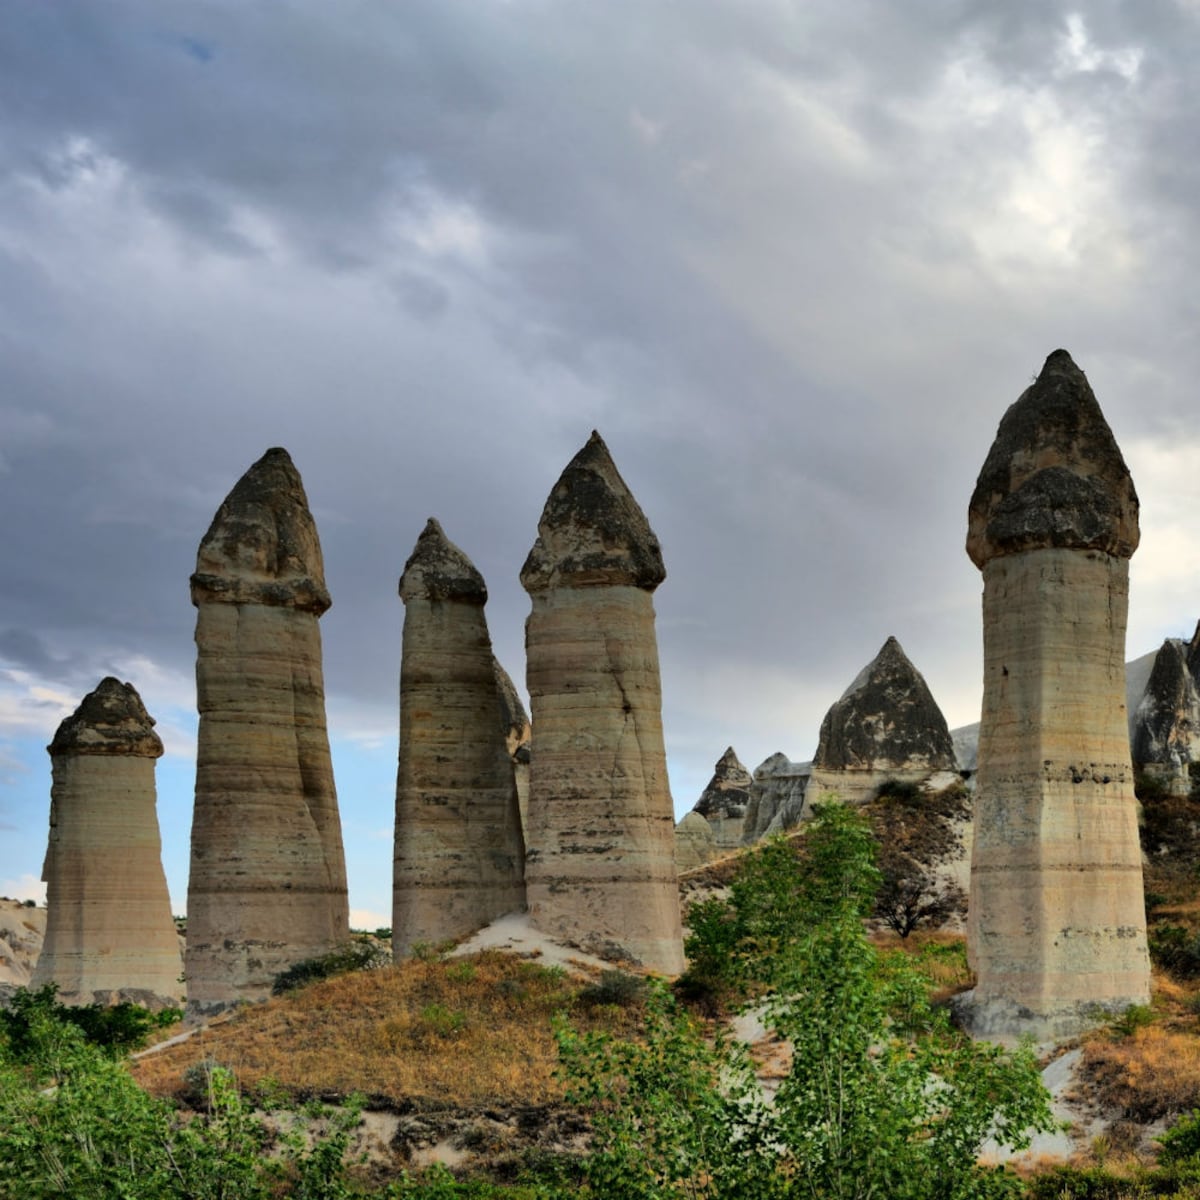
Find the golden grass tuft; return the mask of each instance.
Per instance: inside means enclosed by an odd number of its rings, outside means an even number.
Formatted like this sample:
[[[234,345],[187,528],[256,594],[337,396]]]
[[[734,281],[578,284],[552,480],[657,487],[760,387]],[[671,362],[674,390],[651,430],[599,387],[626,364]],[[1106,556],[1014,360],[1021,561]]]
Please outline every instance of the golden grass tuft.
[[[1118,1039],[1104,1036],[1093,1037],[1083,1047],[1083,1073],[1091,1085],[1091,1099],[1101,1109],[1120,1113],[1131,1120],[1146,1123],[1200,1106],[1200,1043],[1193,1018],[1189,1028],[1171,1028],[1172,1023],[1161,1022],[1135,1030],[1130,1036]]]
[[[557,1059],[551,1023],[553,1014],[567,1008],[577,1026],[632,1026],[632,1013],[607,1007],[591,1009],[576,1002],[579,986],[563,972],[494,951],[446,962],[419,962],[338,976],[239,1012],[230,1020],[211,1025],[183,1043],[134,1062],[133,1071],[141,1085],[157,1095],[184,1093],[188,1069],[208,1060],[232,1068],[245,1088],[270,1079],[294,1095],[331,1097],[363,1092],[375,1103],[415,1104],[419,1107],[505,1103],[542,1104],[561,1098],[564,1091],[554,1076]]]

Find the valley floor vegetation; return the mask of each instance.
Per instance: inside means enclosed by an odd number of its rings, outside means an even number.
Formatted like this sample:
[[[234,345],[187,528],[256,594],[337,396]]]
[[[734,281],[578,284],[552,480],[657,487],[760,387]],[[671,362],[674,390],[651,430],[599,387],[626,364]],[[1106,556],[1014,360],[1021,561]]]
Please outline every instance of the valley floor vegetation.
[[[137,1010],[105,1016],[59,1005],[52,989],[21,993],[0,1019],[0,1200],[69,1196],[82,1200],[352,1200],[563,1200],[791,1200],[1135,1200],[1153,1196],[1200,1200],[1200,1113],[1186,1114],[1162,1135],[1158,1164],[1106,1161],[1101,1145],[1087,1165],[1054,1167],[1028,1178],[977,1162],[985,1140],[1018,1147],[1054,1123],[1033,1052],[973,1043],[951,1027],[938,995],[967,981],[959,943],[923,938],[883,947],[865,931],[880,884],[875,841],[862,814],[828,803],[798,839],[775,839],[743,857],[724,898],[701,901],[690,911],[689,970],[674,986],[611,970],[584,986],[560,970],[494,953],[447,961],[432,950],[402,967],[383,966],[369,946],[295,972],[279,982],[281,995],[179,1045],[131,1063],[128,1051],[157,1032],[155,1019]],[[418,1153],[387,1167],[362,1161],[360,1119],[368,1104],[418,1127],[432,1109],[454,1105],[481,1115],[456,1143],[476,1152],[460,1166],[423,1165]],[[770,1071],[732,1034],[728,1017],[747,1013],[776,1035]],[[488,1140],[503,1114],[526,1126],[557,1122],[557,1138],[516,1148]],[[1156,1014],[1132,1012],[1092,1045],[1128,1046],[1146,1035]]]

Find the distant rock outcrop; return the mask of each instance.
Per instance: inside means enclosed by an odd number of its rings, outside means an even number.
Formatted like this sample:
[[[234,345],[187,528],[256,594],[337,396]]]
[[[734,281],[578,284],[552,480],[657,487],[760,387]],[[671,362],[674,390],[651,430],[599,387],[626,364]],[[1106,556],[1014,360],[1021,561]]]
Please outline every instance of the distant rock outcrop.
[[[0,1004],[6,999],[4,989],[28,986],[42,948],[47,924],[47,910],[19,900],[0,898]]]
[[[794,762],[778,752],[766,759],[754,771],[743,825],[742,845],[750,845],[770,833],[781,832],[798,824],[805,814],[805,801],[812,764]]]
[[[598,434],[594,433],[553,487],[539,522],[538,535],[520,575],[533,603],[526,630],[528,688],[532,706],[532,743],[526,867],[527,895],[531,918],[540,930],[610,959],[626,959],[667,975],[684,968],[675,861],[674,824],[662,731],[661,694],[652,593],[666,576],[659,543]]]
[[[1136,709],[1133,723],[1132,756],[1134,765],[1148,776],[1156,778],[1174,795],[1188,795],[1191,787],[1190,768],[1200,752],[1200,693],[1189,665],[1187,644],[1178,639],[1166,639],[1157,654],[1144,693]]]
[[[494,660],[496,683],[501,704],[501,729],[514,770],[522,833],[525,829],[528,815],[529,769],[532,731],[530,722],[519,694],[511,678],[498,660]]]
[[[1138,503],[1129,472],[1083,372],[1061,349],[1051,354],[1036,381],[1006,413],[980,474],[969,508],[968,554],[984,574],[984,698],[979,743],[968,939],[977,986],[959,1001],[964,1022],[981,1036],[1056,1038],[1071,1035],[1096,1020],[1096,1014],[1148,1002],[1150,981],[1139,844],[1125,705],[1124,647],[1129,559],[1138,544]]]
[[[245,473],[221,505],[201,543],[190,592],[197,609],[197,690],[200,716],[188,904],[186,963],[189,1011],[200,1014],[269,995],[274,976],[296,962],[323,954],[348,937],[347,889],[341,833],[326,727],[319,616],[330,606],[318,536],[300,477],[285,449],[271,449]]]
[[[681,872],[702,866],[713,859],[719,852],[713,831],[706,818],[694,809],[685,815],[675,828],[675,853],[677,869]]]
[[[182,1000],[182,963],[161,856],[161,843],[156,811],[155,760],[164,752],[152,720],[133,686],[107,676],[60,725],[48,749],[52,764],[50,832],[42,878],[47,883],[47,913],[44,942],[30,985],[58,984],[59,998],[68,1003],[86,1004],[128,998],[162,1007]]]
[[[524,850],[509,737],[520,720],[512,708],[516,690],[506,697],[503,673],[493,655],[484,611],[487,595],[484,580],[465,554],[447,538],[438,522],[430,518],[405,566],[398,589],[405,608],[400,686],[400,728],[393,887],[393,954],[400,960],[418,943],[435,944],[468,936],[501,915],[524,907]]]
[[[731,745],[715,764],[714,774],[692,810],[705,819],[718,847],[731,849],[741,845],[745,819],[753,777],[739,759]]]
[[[953,742],[944,717],[920,672],[914,667],[895,638],[890,636],[878,653],[827,712],[821,727],[809,790],[810,799],[832,792],[847,803],[860,803],[871,798],[886,779],[922,783],[940,772],[956,773],[957,763]]]

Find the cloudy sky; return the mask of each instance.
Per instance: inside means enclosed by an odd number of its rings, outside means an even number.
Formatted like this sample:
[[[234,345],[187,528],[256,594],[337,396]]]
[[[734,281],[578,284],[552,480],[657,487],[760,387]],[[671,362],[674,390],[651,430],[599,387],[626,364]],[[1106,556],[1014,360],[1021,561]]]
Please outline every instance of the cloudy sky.
[[[189,580],[199,539],[226,491],[267,446],[287,446],[302,473],[322,537],[334,607],[322,620],[331,735],[358,923],[388,921],[400,631],[399,572],[427,516],[436,515],[489,581],[489,621],[499,657],[520,681],[527,600],[516,579],[549,487],[595,426],[662,540],[669,576],[656,595],[669,761],[677,812],[689,809],[728,743],[751,768],[772,752],[811,757],[822,713],[892,633],[927,677],[952,726],[978,719],[981,665],[978,575],[963,553],[967,498],[1002,414],[1059,345],[1086,370],[1132,469],[1142,502],[1143,543],[1132,563],[1129,657],[1191,631],[1200,610],[1198,362],[1200,6],[1193,0],[1064,5],[1044,0],[350,0],[10,1],[0,33],[0,894],[35,895],[47,830],[50,735],[88,690],[109,672],[136,684],[168,745],[157,772],[165,859],[176,911],[184,909],[195,733]]]

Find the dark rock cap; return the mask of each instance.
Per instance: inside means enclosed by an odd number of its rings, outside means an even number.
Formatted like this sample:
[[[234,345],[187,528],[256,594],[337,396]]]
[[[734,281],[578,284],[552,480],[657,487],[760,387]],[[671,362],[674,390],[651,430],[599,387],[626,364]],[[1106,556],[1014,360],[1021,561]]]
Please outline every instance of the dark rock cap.
[[[460,601],[481,605],[487,601],[487,590],[482,576],[463,551],[448,539],[438,521],[431,517],[427,522],[405,566],[399,582],[399,595],[404,602],[416,598],[439,601]]]
[[[1187,648],[1187,661],[1193,677],[1200,687],[1200,623],[1199,621]]]
[[[1166,639],[1157,654],[1142,698],[1136,710],[1131,750],[1135,765],[1181,765],[1192,761],[1192,740],[1200,735],[1200,695],[1188,663],[1187,644],[1177,639]]]
[[[645,516],[620,475],[601,436],[594,430],[585,446],[572,459],[550,493],[539,522],[538,536],[520,573],[523,586],[531,593],[555,587],[583,587],[601,585],[635,586],[652,592],[666,577],[660,545]]]
[[[517,749],[528,744],[531,736],[531,727],[529,719],[519,694],[511,678],[497,659],[493,655],[493,664],[500,715],[501,729],[510,748],[510,753],[516,753]]]
[[[738,758],[733,747],[729,747],[715,765],[714,774],[692,810],[706,818],[717,816],[726,818],[744,816],[753,779],[751,774]]]
[[[1061,348],[1048,357],[1039,377],[1004,414],[970,501],[967,552],[978,568],[997,556],[1050,547],[1098,550],[1121,557],[1130,557],[1138,545],[1138,499],[1127,467],[1085,375]]]
[[[137,691],[131,684],[121,682],[113,677],[106,677],[85,697],[72,715],[61,722],[47,751],[53,756],[66,755],[119,755],[156,758],[164,754],[162,741],[153,731],[154,719],[149,716]]]
[[[923,768],[928,770],[957,769],[953,743],[944,717],[926,683],[894,637],[889,637],[874,660],[860,673],[840,699],[828,711],[822,723],[814,766],[831,770]]]
[[[199,547],[196,572],[191,579],[192,602],[215,601],[290,607],[320,615],[331,603],[324,579],[322,555],[316,528],[299,474],[286,450],[272,447],[242,476],[219,508]]]

